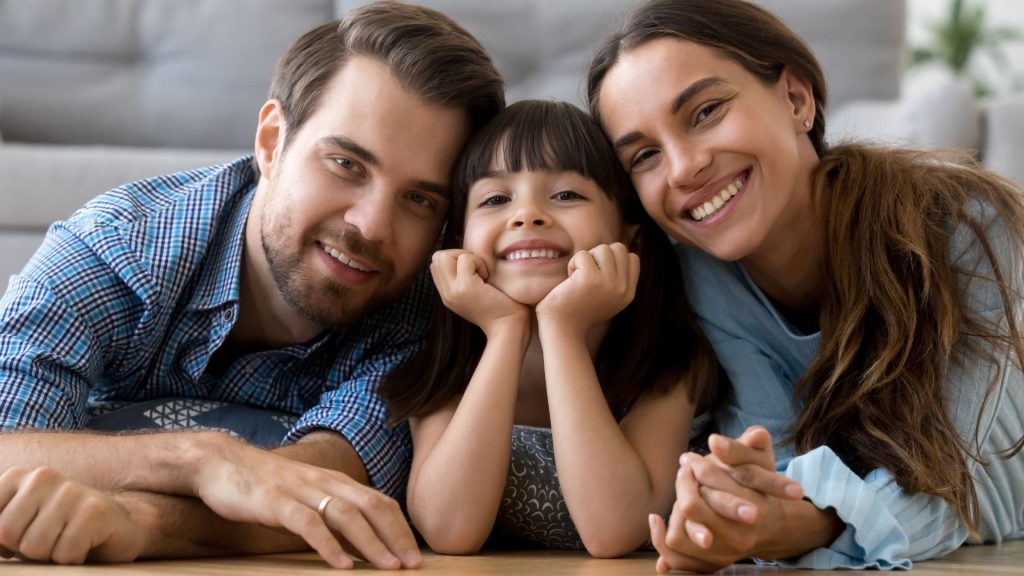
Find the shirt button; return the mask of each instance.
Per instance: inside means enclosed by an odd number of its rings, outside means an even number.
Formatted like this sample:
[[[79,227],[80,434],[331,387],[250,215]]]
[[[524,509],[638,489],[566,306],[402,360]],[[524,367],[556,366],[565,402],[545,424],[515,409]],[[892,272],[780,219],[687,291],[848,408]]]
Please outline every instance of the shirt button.
[[[230,308],[222,311],[222,319],[226,322],[231,322],[234,317],[234,309]]]

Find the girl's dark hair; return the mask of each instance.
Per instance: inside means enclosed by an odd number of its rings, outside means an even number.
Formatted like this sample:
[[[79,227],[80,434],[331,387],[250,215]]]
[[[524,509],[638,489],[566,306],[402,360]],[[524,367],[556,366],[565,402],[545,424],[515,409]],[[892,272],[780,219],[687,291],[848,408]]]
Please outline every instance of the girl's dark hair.
[[[975,533],[979,522],[977,497],[969,462],[980,459],[980,447],[963,439],[949,413],[948,379],[953,368],[964,363],[993,366],[994,379],[985,385],[983,408],[997,388],[1001,358],[1011,358],[1013,367],[1020,370],[1024,352],[1020,315],[1021,294],[1013,266],[1020,265],[1001,254],[1024,246],[1024,199],[1012,184],[975,166],[959,166],[922,152],[876,148],[854,144],[831,147],[824,142],[826,89],[823,71],[807,46],[772,13],[742,0],[650,0],[637,8],[597,52],[588,74],[588,95],[592,114],[597,115],[601,83],[622,54],[658,38],[674,38],[710,47],[739,64],[763,82],[774,85],[783,69],[789,67],[812,84],[817,110],[809,137],[821,160],[814,173],[814,201],[823,220],[825,233],[824,286],[820,315],[821,341],[816,356],[799,381],[795,399],[805,400],[789,437],[800,453],[824,444],[831,447],[861,476],[876,468],[886,468],[905,492],[938,495],[955,507],[962,523]],[[1006,323],[992,322],[971,309],[969,288],[994,293]],[[969,229],[977,238],[979,257],[969,262],[950,262],[952,234]],[[1015,455],[1024,447],[1024,438],[1018,438],[1004,455]],[[979,410],[974,431],[980,431],[983,410]]]
[[[509,172],[544,170],[577,172],[594,182],[617,203],[626,223],[639,225],[633,248],[640,258],[640,275],[634,301],[615,317],[597,354],[596,369],[606,399],[615,417],[620,420],[639,397],[648,392],[664,393],[670,390],[688,373],[691,402],[706,406],[717,383],[718,365],[687,304],[679,263],[670,241],[644,211],[638,197],[599,126],[585,112],[567,102],[523,101],[510,106],[470,139],[453,173],[451,211],[443,247],[461,247],[468,193],[471,186],[498,164]],[[435,293],[429,337],[420,353],[386,378],[379,391],[389,405],[393,423],[432,412],[465,390],[486,345],[482,330],[448,310]]]

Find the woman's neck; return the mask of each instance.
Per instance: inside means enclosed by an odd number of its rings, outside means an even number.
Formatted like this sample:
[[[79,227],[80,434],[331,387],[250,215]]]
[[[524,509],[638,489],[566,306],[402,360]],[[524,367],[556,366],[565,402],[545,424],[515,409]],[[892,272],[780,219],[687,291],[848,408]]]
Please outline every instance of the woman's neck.
[[[817,331],[824,278],[824,226],[823,217],[812,201],[810,177],[803,191],[793,196],[794,200],[764,239],[763,248],[746,258],[742,262],[752,280],[788,320],[803,331],[808,333]]]

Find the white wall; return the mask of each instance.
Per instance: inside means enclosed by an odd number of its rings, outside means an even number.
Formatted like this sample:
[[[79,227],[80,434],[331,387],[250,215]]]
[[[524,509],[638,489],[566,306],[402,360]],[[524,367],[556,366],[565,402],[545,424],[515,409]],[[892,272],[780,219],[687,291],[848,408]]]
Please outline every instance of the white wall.
[[[908,39],[911,47],[924,43],[928,36],[927,23],[944,20],[949,10],[950,0],[909,0],[908,5],[909,19]],[[1024,33],[1024,0],[966,0],[969,5],[981,4],[985,7],[989,25],[997,27],[1013,27]],[[1005,51],[1020,82],[1024,83],[1024,41],[1005,44]],[[1004,91],[1010,89],[1009,82],[992,75],[993,82],[996,86]],[[986,61],[980,64],[987,72],[993,70]]]

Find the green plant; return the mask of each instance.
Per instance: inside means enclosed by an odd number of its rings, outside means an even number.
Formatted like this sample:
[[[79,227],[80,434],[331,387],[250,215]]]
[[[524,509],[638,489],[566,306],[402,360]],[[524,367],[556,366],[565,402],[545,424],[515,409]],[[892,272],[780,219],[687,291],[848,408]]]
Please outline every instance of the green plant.
[[[976,96],[983,97],[994,93],[993,86],[977,66],[977,56],[983,53],[987,55],[999,73],[1005,75],[1012,90],[1018,90],[1024,87],[1021,78],[1015,74],[1003,48],[1005,43],[1024,39],[1021,31],[1008,27],[989,27],[986,21],[986,11],[983,5],[970,5],[964,0],[952,0],[947,20],[930,23],[929,28],[932,35],[930,45],[913,48],[911,55],[911,66],[936,61],[946,65],[956,74],[971,80]]]

